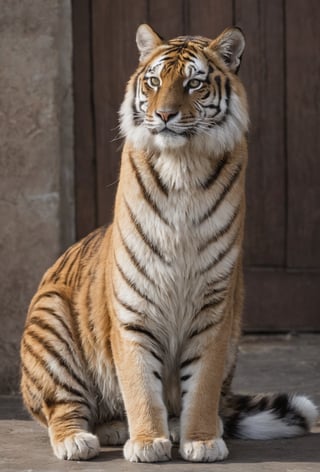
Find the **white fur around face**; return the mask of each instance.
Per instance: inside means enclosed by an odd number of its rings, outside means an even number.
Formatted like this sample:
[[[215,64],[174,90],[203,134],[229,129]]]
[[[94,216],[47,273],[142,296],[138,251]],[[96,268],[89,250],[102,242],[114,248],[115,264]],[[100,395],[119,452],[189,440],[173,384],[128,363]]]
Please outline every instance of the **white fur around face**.
[[[197,134],[191,138],[187,138],[184,136],[171,136],[153,135],[143,123],[137,126],[134,123],[132,108],[132,103],[134,100],[134,93],[131,86],[127,90],[125,97],[120,109],[121,127],[121,131],[128,141],[132,143],[135,148],[159,152],[181,149],[186,146],[196,154],[214,154],[218,156],[226,152],[230,152],[242,138],[244,133],[248,130],[249,121],[246,102],[239,98],[237,94],[232,92],[230,97],[229,112],[228,117],[222,125],[216,126],[205,132]]]
[[[210,128],[206,127],[204,122],[193,136],[187,137],[182,134],[179,136],[179,122],[183,117],[179,110],[176,116],[167,123],[167,127],[178,133],[174,135],[166,134],[152,134],[148,127],[151,121],[156,129],[164,128],[164,124],[156,115],[148,113],[148,96],[143,93],[139,70],[129,83],[120,111],[120,122],[122,135],[138,149],[160,152],[181,149],[186,147],[192,149],[194,153],[219,155],[232,150],[237,143],[242,139],[243,135],[248,129],[249,122],[245,92],[234,75],[231,81],[227,71],[220,71],[220,81],[229,81],[230,89],[230,95],[217,93],[211,93],[203,104],[207,106],[219,106],[219,111],[213,115],[218,124]],[[177,76],[175,80],[182,81],[181,87],[185,86],[190,79],[196,79],[205,80],[209,70],[209,62],[203,51],[199,50],[198,56],[190,61],[186,59],[182,76]],[[165,63],[166,45],[161,45],[158,49],[159,54],[153,60],[143,71],[145,80],[155,76],[159,81],[159,87],[154,87],[154,92],[158,92],[163,85],[162,71]],[[200,103],[194,107],[193,119],[195,124],[207,118]],[[134,113],[138,114],[139,119],[136,123]],[[187,94],[191,95],[194,91],[190,89]]]

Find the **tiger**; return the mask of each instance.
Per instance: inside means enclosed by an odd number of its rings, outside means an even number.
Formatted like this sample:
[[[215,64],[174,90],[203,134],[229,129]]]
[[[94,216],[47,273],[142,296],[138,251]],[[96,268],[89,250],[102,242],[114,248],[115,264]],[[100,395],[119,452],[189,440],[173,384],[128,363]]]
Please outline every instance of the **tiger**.
[[[242,324],[241,320],[244,294],[242,269],[245,208],[245,180],[249,115],[245,88],[237,75],[245,45],[244,33],[237,27],[229,27],[213,40],[200,36],[182,36],[166,41],[145,23],[137,29],[136,40],[140,56],[138,67],[129,80],[120,110],[120,127],[124,142],[112,224],[97,229],[72,246],[47,270],[30,304],[21,344],[21,390],[25,406],[34,417],[47,428],[54,454],[61,460],[88,460],[98,455],[101,445],[123,445],[124,458],[132,462],[158,462],[171,460],[172,444],[179,444],[179,454],[183,460],[194,462],[213,462],[228,458],[227,437],[267,439],[294,436],[308,432],[317,419],[317,408],[309,398],[303,395],[276,394],[254,395],[233,394],[231,388]]]

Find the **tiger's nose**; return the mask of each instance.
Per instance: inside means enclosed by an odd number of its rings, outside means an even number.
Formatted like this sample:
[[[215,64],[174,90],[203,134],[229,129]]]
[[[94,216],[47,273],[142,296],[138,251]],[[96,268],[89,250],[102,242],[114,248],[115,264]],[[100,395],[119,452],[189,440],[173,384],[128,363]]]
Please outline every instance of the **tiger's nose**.
[[[160,117],[164,123],[168,123],[167,122],[178,114],[178,111],[169,110],[169,111],[160,110],[156,110],[156,115]]]

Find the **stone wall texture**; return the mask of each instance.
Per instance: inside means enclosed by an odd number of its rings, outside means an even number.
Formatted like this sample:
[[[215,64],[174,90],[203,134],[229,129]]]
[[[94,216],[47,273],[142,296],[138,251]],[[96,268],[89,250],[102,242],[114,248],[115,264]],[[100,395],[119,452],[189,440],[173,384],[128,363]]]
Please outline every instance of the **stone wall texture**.
[[[19,361],[19,346],[29,301],[45,270],[74,238],[73,143],[72,61],[71,0],[1,0],[0,21],[0,264],[0,394],[18,390],[20,372]]]

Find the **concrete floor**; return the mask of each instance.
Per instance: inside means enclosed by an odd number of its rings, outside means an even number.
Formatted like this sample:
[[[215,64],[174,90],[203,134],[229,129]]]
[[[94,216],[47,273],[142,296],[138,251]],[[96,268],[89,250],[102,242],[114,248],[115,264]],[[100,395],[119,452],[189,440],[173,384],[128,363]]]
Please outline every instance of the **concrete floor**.
[[[204,472],[208,471],[221,472],[320,472],[320,422],[309,436],[287,440],[267,441],[244,441],[236,440],[228,441],[230,454],[229,459],[222,463],[210,464],[196,464],[184,462],[179,459],[176,449],[173,454],[174,461],[163,464],[132,464],[123,460],[121,448],[103,448],[99,457],[89,462],[66,462],[57,460],[52,453],[46,431],[29,418],[23,409],[20,397],[0,397],[0,472],[33,472],[84,471],[88,472],[125,471],[156,471],[167,472],[171,471]],[[300,336],[282,336],[262,337],[246,336],[241,345],[239,362],[234,383],[234,391],[243,392],[281,391],[305,393],[311,396],[318,405],[320,405],[320,335],[302,335]]]

